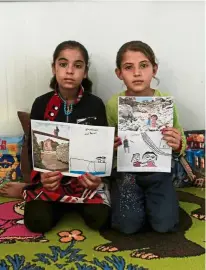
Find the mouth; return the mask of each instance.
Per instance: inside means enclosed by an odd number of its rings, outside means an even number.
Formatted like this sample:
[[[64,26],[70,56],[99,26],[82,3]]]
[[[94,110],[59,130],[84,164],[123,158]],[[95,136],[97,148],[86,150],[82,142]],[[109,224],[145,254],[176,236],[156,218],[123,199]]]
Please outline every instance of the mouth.
[[[69,78],[65,78],[64,81],[67,82],[74,82],[74,79]]]
[[[141,84],[145,81],[141,80],[135,80],[134,79],[133,84]]]

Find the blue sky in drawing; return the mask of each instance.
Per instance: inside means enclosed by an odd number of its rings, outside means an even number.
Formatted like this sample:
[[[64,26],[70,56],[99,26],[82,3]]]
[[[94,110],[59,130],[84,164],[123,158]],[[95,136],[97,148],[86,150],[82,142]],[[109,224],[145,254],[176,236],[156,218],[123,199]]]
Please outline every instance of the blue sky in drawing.
[[[69,138],[69,127],[66,123],[62,123],[56,122],[32,120],[31,124],[32,128],[32,130],[34,130],[54,135],[54,130],[57,125],[59,129],[59,133],[58,136],[61,137],[65,138]],[[43,141],[49,137],[42,135],[40,135],[38,133],[37,138],[38,143],[41,141]],[[64,141],[53,138],[51,139],[55,141],[56,141],[59,143],[65,142]]]
[[[152,101],[153,99],[153,97],[136,97],[136,101],[139,102],[148,101]]]

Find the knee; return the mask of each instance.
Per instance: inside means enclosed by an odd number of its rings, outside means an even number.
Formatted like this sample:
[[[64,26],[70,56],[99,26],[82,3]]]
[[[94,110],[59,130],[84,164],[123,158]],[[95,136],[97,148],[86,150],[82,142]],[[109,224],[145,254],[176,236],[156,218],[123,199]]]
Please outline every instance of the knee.
[[[109,206],[102,204],[100,205],[96,204],[92,204],[90,205],[85,205],[82,214],[83,218],[87,226],[94,230],[99,230],[105,228],[109,226],[110,216],[111,210]]]
[[[24,223],[28,230],[29,230],[36,233],[45,233],[52,229],[52,217],[51,213],[50,213],[47,208],[47,211],[43,211],[46,209],[42,209],[36,206],[33,202],[33,201],[30,202],[25,204],[24,217]]]
[[[112,227],[120,232],[128,235],[131,234],[137,233],[143,226],[145,222],[145,215],[142,211],[142,214],[137,215],[137,213],[134,214],[130,213],[131,214],[123,217],[120,213],[118,217],[113,215],[112,220]]]
[[[174,219],[170,220],[169,219],[165,219],[163,220],[159,220],[159,222],[153,223],[151,223],[151,227],[152,227],[154,231],[161,233],[174,232],[176,232],[178,228],[178,222],[179,224],[178,220]]]
[[[118,230],[120,232],[128,235],[136,233],[143,227],[144,223],[141,219],[140,221],[134,220],[128,220],[124,222],[123,222],[116,226],[113,226],[113,228]]]

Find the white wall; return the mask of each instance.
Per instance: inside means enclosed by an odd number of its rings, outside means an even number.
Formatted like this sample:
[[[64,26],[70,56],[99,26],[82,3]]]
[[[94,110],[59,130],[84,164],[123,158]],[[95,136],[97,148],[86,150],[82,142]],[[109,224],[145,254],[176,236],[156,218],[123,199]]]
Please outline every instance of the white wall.
[[[95,93],[105,101],[114,93],[120,91],[123,87],[114,74],[116,53],[120,46],[127,41],[138,39],[148,43],[155,51],[160,64],[158,76],[161,82],[158,88],[164,91],[169,91],[176,98],[182,124],[187,129],[191,128],[196,129],[204,128],[204,112],[205,108],[204,97],[205,82],[204,57],[205,38],[204,34],[204,2],[121,2],[104,2],[100,1],[92,2],[74,2],[63,3],[0,3],[0,135],[12,135],[21,133],[21,128],[16,115],[17,110],[29,110],[35,98],[49,90],[48,86],[51,75],[51,70],[50,66],[54,49],[62,41],[72,39],[82,42],[88,50],[91,56],[91,63],[90,76],[94,83]]]

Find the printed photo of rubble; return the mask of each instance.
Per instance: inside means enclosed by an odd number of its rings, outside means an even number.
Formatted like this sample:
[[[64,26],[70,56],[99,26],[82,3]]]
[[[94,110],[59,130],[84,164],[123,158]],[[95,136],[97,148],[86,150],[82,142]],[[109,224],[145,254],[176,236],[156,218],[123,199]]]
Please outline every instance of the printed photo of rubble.
[[[51,171],[55,171],[68,172],[69,170],[69,140],[68,127],[64,125],[51,123],[46,121],[44,125],[44,123],[32,122],[32,132],[33,154],[33,162],[34,168],[42,169]]]
[[[173,127],[173,97],[127,97],[119,97],[118,114],[118,127],[119,131],[128,131],[126,130],[135,131],[139,131],[143,132],[150,131],[157,131],[162,129],[166,127]]]

